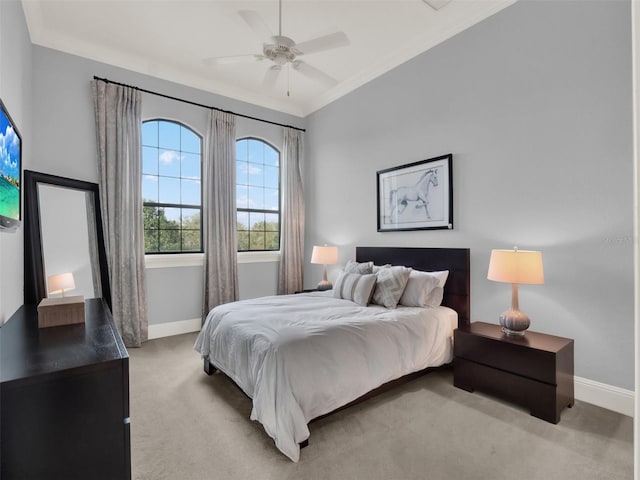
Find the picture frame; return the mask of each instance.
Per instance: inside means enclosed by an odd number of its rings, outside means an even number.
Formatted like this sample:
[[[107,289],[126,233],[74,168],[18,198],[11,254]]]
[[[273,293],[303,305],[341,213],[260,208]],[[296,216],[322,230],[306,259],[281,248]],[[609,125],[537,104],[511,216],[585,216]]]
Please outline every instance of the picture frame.
[[[447,154],[425,160],[377,171],[377,232],[441,229],[453,229],[453,191],[452,168],[452,154]]]

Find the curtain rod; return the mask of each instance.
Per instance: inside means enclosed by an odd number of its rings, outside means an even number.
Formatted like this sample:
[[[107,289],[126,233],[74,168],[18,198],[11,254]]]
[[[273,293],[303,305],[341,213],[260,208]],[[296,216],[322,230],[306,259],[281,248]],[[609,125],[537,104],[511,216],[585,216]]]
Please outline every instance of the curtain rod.
[[[247,115],[241,114],[211,106],[202,104],[195,102],[157,92],[134,86],[110,80],[106,78],[102,78],[94,75],[94,80],[99,80],[104,82],[127,87],[132,88],[141,92],[150,94],[161,97],[204,108],[218,111],[235,115],[239,117],[245,118],[261,122],[279,126],[287,128],[291,128],[299,131],[306,132],[304,128],[279,123]]]

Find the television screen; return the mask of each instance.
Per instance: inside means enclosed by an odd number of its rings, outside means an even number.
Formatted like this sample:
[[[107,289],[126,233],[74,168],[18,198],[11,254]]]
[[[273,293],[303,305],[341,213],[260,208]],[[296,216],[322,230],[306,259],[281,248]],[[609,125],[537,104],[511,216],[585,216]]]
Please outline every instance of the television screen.
[[[15,228],[20,225],[21,215],[21,196],[20,192],[21,186],[21,137],[2,100],[0,100],[0,228]]]

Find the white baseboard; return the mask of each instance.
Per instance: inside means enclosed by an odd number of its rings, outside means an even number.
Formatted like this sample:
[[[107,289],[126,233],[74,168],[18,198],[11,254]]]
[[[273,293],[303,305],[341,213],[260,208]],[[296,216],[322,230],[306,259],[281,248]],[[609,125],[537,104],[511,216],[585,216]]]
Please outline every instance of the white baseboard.
[[[155,324],[150,324],[148,327],[148,339],[150,340],[170,336],[200,331],[201,325],[201,318],[196,318],[192,319],[178,321]]]
[[[634,392],[632,391],[612,386],[580,377],[574,377],[575,396],[576,400],[582,401],[632,417],[634,416]],[[154,324],[148,326],[148,340],[200,331],[201,326],[201,318]]]
[[[632,391],[579,377],[574,377],[575,399],[598,406],[632,417],[634,416],[634,392]]]

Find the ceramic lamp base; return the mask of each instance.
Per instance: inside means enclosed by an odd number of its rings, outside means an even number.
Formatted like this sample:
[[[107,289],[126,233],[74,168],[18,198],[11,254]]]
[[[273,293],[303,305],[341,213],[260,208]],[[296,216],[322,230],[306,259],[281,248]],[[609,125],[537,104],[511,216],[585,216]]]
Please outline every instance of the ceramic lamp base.
[[[332,283],[326,280],[324,280],[318,283],[317,289],[321,291],[333,289]]]
[[[530,325],[530,320],[528,316],[519,310],[509,309],[501,314],[499,318],[499,322],[502,327],[502,331],[507,335],[512,336],[523,336]]]

